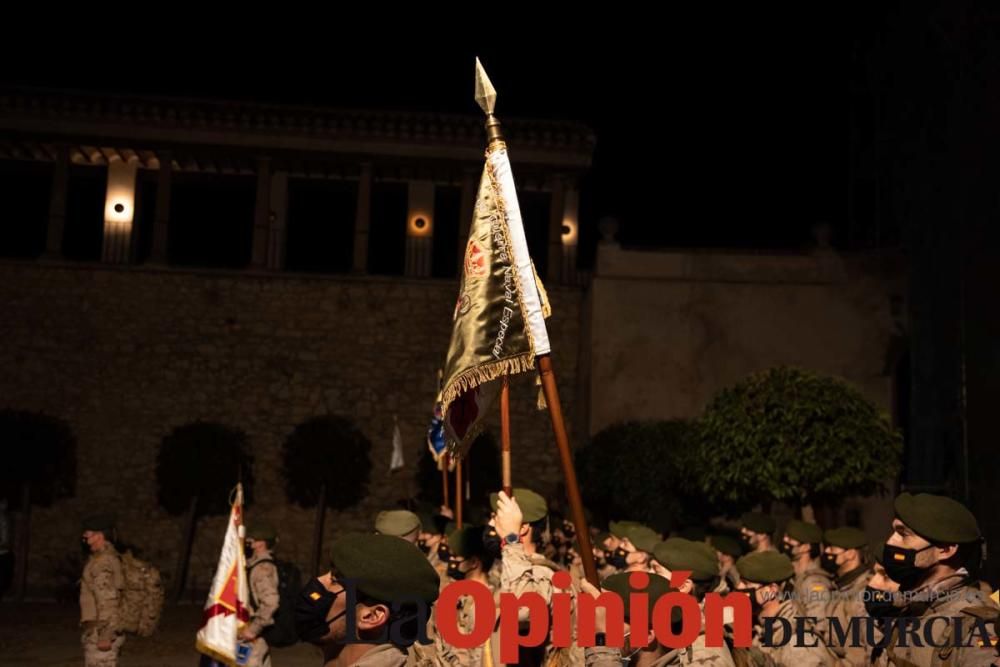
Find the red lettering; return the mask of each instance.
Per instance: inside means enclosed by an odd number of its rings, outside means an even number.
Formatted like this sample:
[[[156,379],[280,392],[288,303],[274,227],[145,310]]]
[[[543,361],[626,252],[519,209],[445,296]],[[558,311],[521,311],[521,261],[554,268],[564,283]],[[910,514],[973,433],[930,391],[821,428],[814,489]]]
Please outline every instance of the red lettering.
[[[505,663],[518,663],[520,647],[533,647],[542,645],[548,634],[549,624],[548,606],[544,598],[538,593],[526,592],[519,596],[509,593],[500,593],[500,660]],[[519,612],[521,608],[527,609],[528,632],[524,635],[519,634]]]
[[[734,646],[742,648],[750,647],[752,640],[752,609],[749,596],[743,593],[734,592],[724,596],[718,593],[710,593],[705,596],[705,611],[706,645],[710,647],[719,647],[723,644],[724,609],[728,607],[733,610],[733,619],[732,624]]]
[[[609,592],[602,592],[596,598],[586,594],[582,594],[577,597],[577,645],[581,647],[592,647],[596,644],[595,631],[595,618],[597,606],[601,605],[605,609],[606,623],[606,646],[621,648],[624,644],[624,604],[621,598],[617,594]]]
[[[646,572],[634,571],[629,576],[629,584],[634,590],[629,596],[629,608],[630,646],[637,648],[645,648],[649,642],[649,597],[647,593],[637,592],[646,588],[649,584],[649,576]]]
[[[675,591],[661,596],[654,607],[653,618],[654,632],[659,643],[670,648],[681,648],[689,646],[697,639],[701,629],[701,612],[697,602],[691,595]],[[681,631],[675,635],[672,621],[673,611],[676,607],[680,610]]]
[[[552,597],[551,640],[551,644],[557,648],[570,647],[572,642],[570,621],[572,613],[572,595],[564,592],[555,592]],[[567,572],[561,571],[553,574],[552,583],[558,589],[570,589],[572,585],[572,578]]]
[[[444,587],[435,606],[437,630],[443,641],[458,648],[469,649],[483,645],[491,636],[495,621],[495,613],[493,596],[488,587],[480,582],[462,580],[450,584]],[[472,631],[466,634],[458,627],[457,614],[458,599],[463,596],[472,597],[474,604],[474,619]]]

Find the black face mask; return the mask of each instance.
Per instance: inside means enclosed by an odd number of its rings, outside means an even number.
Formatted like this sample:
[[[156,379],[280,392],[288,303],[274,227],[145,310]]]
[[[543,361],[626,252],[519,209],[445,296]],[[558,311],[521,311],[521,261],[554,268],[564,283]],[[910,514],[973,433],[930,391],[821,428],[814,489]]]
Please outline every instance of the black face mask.
[[[420,550],[426,555],[430,555],[430,546],[425,542],[427,541],[422,539],[417,541],[417,545]]]
[[[901,609],[894,604],[893,595],[891,592],[869,587],[866,587],[863,599],[864,606],[869,616],[873,618],[882,618],[900,615]]]
[[[296,632],[301,641],[313,643],[317,642],[329,632],[329,625],[345,614],[346,610],[327,622],[326,617],[339,594],[328,591],[319,579],[313,578],[305,586],[296,601],[294,611]]]
[[[446,544],[443,543],[439,545],[437,552],[438,558],[443,561],[446,561],[450,559],[450,547]]]
[[[82,555],[87,558],[92,552],[90,547],[86,539],[87,538],[82,538],[80,543]]]
[[[501,539],[494,527],[490,527],[483,532],[483,543],[487,553],[495,558],[501,557]]]
[[[752,617],[757,618],[761,610],[763,605],[758,601],[756,593],[760,589],[760,585],[756,587],[740,589],[740,591],[748,595],[751,602]]]
[[[798,556],[793,553],[795,547],[790,544],[786,542],[782,542],[780,549],[780,553],[787,555],[792,561],[796,560]]]
[[[460,581],[465,578],[467,573],[459,569],[460,564],[454,561],[449,563],[447,570],[447,575],[451,578],[456,581]]]
[[[743,548],[744,553],[748,553],[753,552],[755,548],[751,541],[751,537],[746,535],[741,535],[739,539]]]
[[[915,561],[918,554],[934,546],[930,545],[919,550],[903,548],[885,544],[883,553],[884,567],[889,578],[900,584],[901,588],[906,589],[912,588],[922,577],[926,572],[925,568],[916,566]]]
[[[821,567],[830,574],[836,574],[839,568],[836,562],[836,555],[824,553],[821,558]]]
[[[623,548],[619,547],[612,552],[606,552],[606,560],[608,564],[620,570],[627,568],[627,553]]]

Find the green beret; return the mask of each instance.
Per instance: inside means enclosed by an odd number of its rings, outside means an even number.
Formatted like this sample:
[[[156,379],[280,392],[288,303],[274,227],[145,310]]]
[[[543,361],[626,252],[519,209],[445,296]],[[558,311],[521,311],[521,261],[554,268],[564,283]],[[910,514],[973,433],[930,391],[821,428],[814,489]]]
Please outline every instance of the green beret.
[[[710,538],[711,545],[717,551],[735,558],[739,558],[743,553],[743,549],[740,541],[733,537],[728,535],[712,535]]]
[[[911,529],[929,542],[949,544],[964,544],[977,541],[981,535],[975,516],[963,505],[954,499],[941,495],[903,493],[896,498],[894,505],[896,516]]]
[[[457,556],[464,558],[477,557],[485,554],[485,546],[483,542],[483,526],[467,526],[448,535],[448,544],[451,554]]]
[[[387,535],[401,537],[411,534],[421,528],[421,520],[415,513],[405,510],[390,510],[381,512],[376,516],[375,527],[375,531],[383,535]]]
[[[837,547],[844,549],[860,549],[864,547],[869,543],[866,534],[860,529],[847,526],[825,530],[823,541],[826,545]]]
[[[338,577],[355,580],[358,591],[380,602],[414,600],[432,604],[438,597],[440,581],[437,573],[422,553],[406,542],[395,536],[354,534],[345,536],[334,542],[331,550],[333,566]]]
[[[628,539],[636,549],[652,554],[655,548],[661,541],[661,536],[652,529],[646,526],[640,525],[630,526],[623,537]]]
[[[816,524],[795,519],[791,519],[788,524],[785,531],[786,536],[802,544],[820,544],[823,540],[823,530]]]
[[[749,553],[743,556],[737,561],[736,566],[742,580],[760,584],[780,583],[794,577],[794,568],[789,558],[783,554],[771,551]]]
[[[760,512],[747,512],[742,515],[741,520],[741,525],[753,532],[770,535],[774,533],[776,529],[775,519],[771,516]]]
[[[270,524],[262,522],[251,522],[247,524],[245,531],[245,537],[247,538],[265,541],[273,541],[277,539],[277,534],[274,528]]]
[[[514,497],[522,511],[524,523],[533,523],[542,519],[548,514],[547,504],[544,498],[538,494],[528,489],[527,488],[513,488]],[[497,507],[498,493],[490,493],[490,507],[495,512]]]
[[[691,579],[695,581],[706,581],[718,576],[719,572],[718,560],[714,549],[703,542],[699,542],[678,538],[672,538],[657,545],[654,554],[656,560],[669,570],[688,570],[692,572]]]
[[[623,598],[625,619],[627,623],[630,617],[629,601],[632,592],[645,592],[648,596],[649,614],[648,618],[652,619],[655,604],[663,595],[677,589],[671,589],[668,580],[661,576],[654,574],[648,574],[649,584],[643,590],[634,589],[629,581],[631,573],[621,572],[609,576],[601,582],[601,588],[606,591],[611,592]],[[673,607],[672,619],[676,621],[681,619],[680,607]]]
[[[643,525],[634,521],[622,520],[624,521],[613,521],[609,522],[609,531],[615,538],[623,539],[631,528]]]
[[[81,524],[84,531],[103,532],[107,533],[113,530],[115,526],[115,522],[113,517],[107,514],[96,514],[85,517]]]

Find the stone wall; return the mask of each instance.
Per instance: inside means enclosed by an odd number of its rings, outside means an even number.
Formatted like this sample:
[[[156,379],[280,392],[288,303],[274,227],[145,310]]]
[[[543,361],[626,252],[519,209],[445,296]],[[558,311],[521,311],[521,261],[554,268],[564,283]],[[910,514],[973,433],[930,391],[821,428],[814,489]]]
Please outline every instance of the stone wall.
[[[312,416],[333,412],[351,418],[373,443],[373,469],[369,495],[352,510],[327,514],[326,542],[340,531],[369,529],[375,513],[416,492],[414,477],[436,389],[436,371],[446,355],[457,283],[448,281],[198,272],[82,265],[0,262],[0,407],[44,412],[68,421],[77,436],[77,497],[33,513],[29,587],[40,594],[50,586],[53,570],[78,548],[80,517],[105,510],[117,514],[121,536],[139,546],[169,577],[181,541],[182,519],[166,515],[156,501],[155,462],[162,438],[175,427],[198,420],[216,421],[246,431],[254,459],[256,503],[247,512],[280,528],[282,554],[306,568],[315,513],[287,504],[280,469],[280,445],[297,424]],[[536,411],[533,378],[520,377],[511,385],[515,483],[530,486],[551,497],[562,479],[546,413]],[[576,381],[582,291],[550,286],[554,312],[550,327],[563,404],[571,425],[578,420]],[[221,543],[224,518],[201,519],[196,531],[189,581],[196,588],[208,587]],[[406,453],[406,470],[388,475],[393,417],[397,414]]]

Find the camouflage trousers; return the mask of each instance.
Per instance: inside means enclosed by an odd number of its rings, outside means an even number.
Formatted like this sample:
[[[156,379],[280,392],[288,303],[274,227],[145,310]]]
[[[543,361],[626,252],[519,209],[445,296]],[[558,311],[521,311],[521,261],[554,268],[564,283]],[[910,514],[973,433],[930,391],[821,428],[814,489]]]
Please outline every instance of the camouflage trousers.
[[[251,654],[246,667],[271,667],[271,661],[269,647],[265,640],[261,637],[257,637],[252,644]]]
[[[81,642],[83,649],[85,667],[117,667],[120,650],[125,641],[124,635],[118,634],[112,642],[110,650],[102,652],[98,647],[98,636],[99,632],[97,628],[85,629],[81,637]]]

